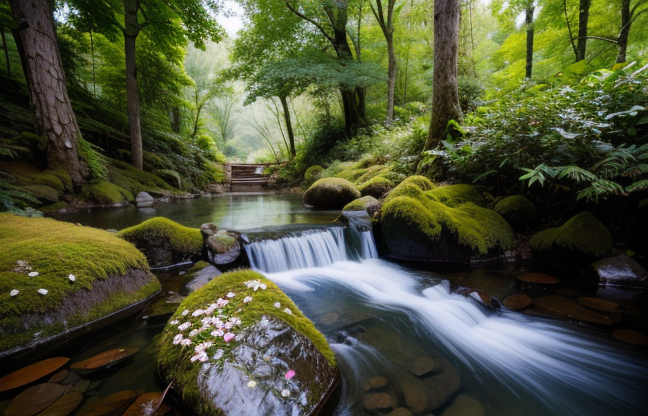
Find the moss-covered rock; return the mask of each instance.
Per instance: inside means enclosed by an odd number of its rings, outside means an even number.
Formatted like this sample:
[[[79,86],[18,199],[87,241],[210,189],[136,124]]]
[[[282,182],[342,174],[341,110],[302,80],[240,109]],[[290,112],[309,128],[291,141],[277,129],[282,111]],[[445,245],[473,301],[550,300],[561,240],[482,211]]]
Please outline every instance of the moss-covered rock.
[[[189,228],[163,217],[156,217],[145,221],[138,225],[121,230],[117,235],[125,240],[134,244],[146,257],[151,265],[155,267],[165,266],[198,259],[201,255],[203,244],[203,239],[199,229]]]
[[[309,415],[335,385],[338,373],[334,355],[324,337],[283,292],[273,283],[260,274],[249,270],[240,270],[221,275],[187,297],[182,303],[159,339],[158,362],[166,377],[182,393],[183,399],[197,414],[224,415],[257,414],[288,415]]]
[[[502,255],[505,250],[513,247],[515,243],[512,229],[503,218],[493,211],[481,207],[472,202],[481,198],[471,186],[458,185],[436,188],[430,181],[423,177],[412,177],[407,179],[390,193],[381,211],[381,244],[384,248],[387,256],[407,260],[469,263],[497,258]]]
[[[393,186],[393,181],[382,176],[377,176],[361,184],[358,188],[362,196],[371,196],[375,198],[380,198],[388,192]]]
[[[602,258],[611,252],[612,240],[610,232],[595,216],[588,212],[583,212],[575,216],[560,227],[548,229],[540,232],[530,239],[530,243],[533,259],[543,262],[569,268],[581,269],[593,262]]]
[[[124,162],[111,160],[108,170],[110,182],[128,191],[133,195],[137,195],[140,192],[156,193],[160,194],[178,192],[161,178],[152,173],[139,170]]]
[[[105,181],[101,181],[96,183],[86,185],[83,190],[82,196],[85,200],[89,200],[101,204],[117,204],[128,201],[133,201],[134,199],[133,194],[129,191],[115,184]]]
[[[343,211],[366,211],[371,217],[375,213],[380,209],[380,203],[377,199],[372,196],[364,196],[353,201],[345,206],[344,205]]]
[[[55,189],[51,187],[44,185],[24,185],[22,188],[32,195],[37,199],[43,204],[51,204],[57,202],[59,199],[59,192]]]
[[[152,295],[160,289],[159,281],[150,273],[145,257],[131,244],[105,231],[42,218],[23,218],[8,214],[0,214],[0,338],[0,352],[19,347],[31,347],[48,338],[88,322],[104,317]]]
[[[1,170],[9,174],[15,178],[20,185],[30,185],[47,186],[54,189],[59,193],[72,188],[71,179],[69,175],[63,170],[41,170],[35,166],[26,162],[18,161],[3,163]]]
[[[355,199],[359,198],[361,195],[357,187],[347,180],[340,178],[324,178],[318,180],[308,188],[304,195],[304,203],[315,208],[326,209],[340,209]]]
[[[305,171],[304,176],[305,181],[310,184],[317,180],[324,169],[321,165],[315,165],[310,167]]]
[[[494,206],[494,211],[501,215],[515,231],[522,232],[529,228],[537,221],[537,217],[535,207],[528,199],[521,195],[512,195],[501,200]]]

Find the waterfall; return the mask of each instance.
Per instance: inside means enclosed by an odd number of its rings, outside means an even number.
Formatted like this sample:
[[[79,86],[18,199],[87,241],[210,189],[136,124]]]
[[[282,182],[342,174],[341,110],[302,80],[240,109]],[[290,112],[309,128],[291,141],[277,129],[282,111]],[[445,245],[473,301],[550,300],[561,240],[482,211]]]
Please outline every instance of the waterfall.
[[[347,386],[341,405],[342,414],[358,414],[352,408],[362,401],[362,385],[370,376],[385,375],[395,384],[402,373],[390,369],[391,364],[418,354],[441,354],[461,372],[462,385],[479,398],[488,410],[487,414],[500,416],[645,415],[645,390],[648,383],[648,365],[640,352],[611,341],[605,335],[573,325],[502,310],[495,313],[486,310],[471,299],[450,292],[448,285],[437,284],[438,280],[379,260],[368,260],[360,262],[339,262],[323,268],[295,270],[267,275],[276,283],[310,316],[317,317],[333,313],[340,318],[337,324],[320,323],[326,336],[333,341],[332,347],[344,365],[341,369],[346,381],[357,386]],[[364,333],[355,336],[352,328],[363,328]],[[352,336],[340,340],[340,334]],[[358,390],[361,395],[348,397]]]
[[[270,273],[299,269],[326,266],[339,261],[359,259],[377,258],[377,252],[371,231],[358,231],[353,227],[331,227],[324,229],[310,230],[299,233],[291,233],[279,239],[269,239],[253,242],[245,246],[246,251],[252,268]]]

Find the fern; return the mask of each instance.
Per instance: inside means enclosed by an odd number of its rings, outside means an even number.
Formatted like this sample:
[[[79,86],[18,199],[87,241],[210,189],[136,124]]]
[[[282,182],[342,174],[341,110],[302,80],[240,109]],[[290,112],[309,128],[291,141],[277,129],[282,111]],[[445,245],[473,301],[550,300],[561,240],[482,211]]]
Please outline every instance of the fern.
[[[557,168],[556,169],[556,175],[558,179],[567,178],[574,180],[578,183],[585,182],[590,182],[595,181],[598,179],[596,175],[589,171],[584,169],[577,166],[562,166]]]
[[[628,195],[625,191],[622,186],[615,182],[607,180],[602,179],[592,182],[591,186],[582,190],[577,193],[577,200],[585,198],[589,201],[599,202],[597,200],[601,197],[612,194],[623,195]]]
[[[91,178],[101,181],[109,181],[108,170],[109,161],[107,157],[100,153],[101,149],[81,138],[79,140],[79,153],[86,162],[88,166]]]
[[[151,172],[161,177],[165,177],[174,179],[176,183],[174,186],[179,189],[183,188],[182,187],[182,176],[177,172],[172,170],[164,169],[160,169],[158,170],[154,170]]]
[[[626,189],[625,189],[628,194],[640,191],[648,190],[648,179],[644,179],[639,181],[638,181],[626,187]]]

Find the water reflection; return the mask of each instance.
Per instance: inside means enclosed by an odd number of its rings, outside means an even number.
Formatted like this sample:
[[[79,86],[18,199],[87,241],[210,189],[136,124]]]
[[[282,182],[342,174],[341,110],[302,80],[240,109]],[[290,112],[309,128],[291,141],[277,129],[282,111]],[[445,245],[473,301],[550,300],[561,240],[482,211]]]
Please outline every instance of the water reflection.
[[[134,205],[118,208],[97,209],[67,213],[58,213],[50,215],[56,219],[99,228],[122,229],[142,222],[156,216],[165,217],[189,227],[199,227],[202,223],[212,222],[223,228],[241,230],[290,224],[320,224],[332,222],[340,213],[339,211],[314,211],[303,207],[302,195],[283,194],[234,194],[175,201],[156,205],[152,208],[138,209]]]

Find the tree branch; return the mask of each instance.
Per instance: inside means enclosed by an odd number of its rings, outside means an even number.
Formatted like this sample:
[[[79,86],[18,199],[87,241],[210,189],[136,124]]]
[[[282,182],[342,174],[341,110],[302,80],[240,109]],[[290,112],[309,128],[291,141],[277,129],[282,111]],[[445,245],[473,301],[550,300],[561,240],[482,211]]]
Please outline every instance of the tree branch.
[[[308,17],[292,7],[288,1],[284,1],[288,9],[293,13],[302,19],[314,25],[331,43],[334,43],[334,39],[330,36],[322,26],[313,19]]]
[[[591,36],[587,36],[585,37],[581,37],[584,39],[589,39],[606,41],[611,43],[618,44],[618,39],[607,38],[605,37]]]
[[[378,5],[380,14],[376,11],[371,0],[369,3],[373,14],[378,23],[386,39],[388,36],[387,30],[386,26],[382,12],[381,0],[376,0],[377,4]]]
[[[577,57],[578,53],[571,28],[571,25],[568,17],[566,0],[563,0],[564,12],[568,30],[571,44],[574,52]]]

